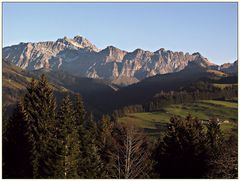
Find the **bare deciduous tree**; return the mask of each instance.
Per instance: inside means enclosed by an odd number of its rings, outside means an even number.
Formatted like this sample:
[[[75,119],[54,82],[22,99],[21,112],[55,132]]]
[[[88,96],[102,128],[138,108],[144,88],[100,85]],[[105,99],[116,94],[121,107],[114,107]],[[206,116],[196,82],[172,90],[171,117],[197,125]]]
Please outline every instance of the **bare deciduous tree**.
[[[134,178],[144,178],[148,177],[148,171],[150,167],[149,154],[147,147],[147,144],[146,137],[141,130],[135,128],[133,124],[129,123],[126,125],[117,125],[115,134],[113,136],[115,139],[115,148],[113,152],[109,153],[114,161],[113,168],[113,177],[118,178],[123,178],[127,179]]]

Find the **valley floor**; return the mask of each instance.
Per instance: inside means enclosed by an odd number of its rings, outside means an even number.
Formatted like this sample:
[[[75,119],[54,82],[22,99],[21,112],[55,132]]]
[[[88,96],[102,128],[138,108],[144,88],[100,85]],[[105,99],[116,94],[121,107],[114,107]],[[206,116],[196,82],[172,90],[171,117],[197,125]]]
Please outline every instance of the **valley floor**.
[[[227,134],[234,129],[237,129],[238,111],[238,106],[237,102],[220,101],[212,100],[203,100],[195,103],[175,104],[164,107],[161,111],[155,112],[151,112],[131,113],[126,115],[125,117],[119,118],[119,122],[127,122],[131,121],[138,127],[142,128],[150,135],[157,135],[161,134],[161,132],[165,130],[168,122],[169,122],[171,116],[175,115],[185,117],[189,114],[200,119],[204,121],[213,118],[218,118],[221,123],[221,128],[224,134]]]

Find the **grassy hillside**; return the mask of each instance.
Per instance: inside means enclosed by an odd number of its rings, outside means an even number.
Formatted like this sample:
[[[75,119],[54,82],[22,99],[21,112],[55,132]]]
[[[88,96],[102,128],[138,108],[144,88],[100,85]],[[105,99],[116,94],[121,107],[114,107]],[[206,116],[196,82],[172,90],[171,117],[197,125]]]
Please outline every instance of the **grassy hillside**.
[[[219,84],[215,83],[212,85],[218,88],[223,89],[227,87],[237,86],[237,84]]]
[[[171,105],[166,107],[158,112],[153,112],[133,113],[119,119],[120,122],[126,122],[131,121],[135,123],[138,127],[143,128],[150,134],[159,134],[159,130],[160,131],[165,129],[169,120],[172,115],[177,115],[185,117],[190,113],[193,117],[197,117],[202,120],[208,120],[209,118],[216,117],[220,119],[220,121],[225,122],[221,124],[221,128],[226,134],[234,128],[237,128],[238,111],[238,107],[237,103],[233,102],[222,101],[208,100],[204,100],[195,103],[179,104]]]

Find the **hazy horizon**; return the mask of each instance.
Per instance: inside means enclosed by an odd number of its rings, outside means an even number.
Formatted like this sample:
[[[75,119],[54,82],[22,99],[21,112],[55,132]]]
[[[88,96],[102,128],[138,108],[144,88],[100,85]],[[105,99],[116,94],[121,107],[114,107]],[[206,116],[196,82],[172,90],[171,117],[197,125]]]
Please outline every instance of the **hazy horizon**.
[[[111,45],[130,52],[138,48],[151,51],[155,51],[161,48],[165,48],[166,50],[188,52],[191,54],[195,52],[200,53],[214,63],[219,64],[237,61],[237,3],[3,3],[3,47],[25,42],[54,41],[65,36],[72,38],[77,35],[81,35],[89,40],[99,48],[103,49]]]

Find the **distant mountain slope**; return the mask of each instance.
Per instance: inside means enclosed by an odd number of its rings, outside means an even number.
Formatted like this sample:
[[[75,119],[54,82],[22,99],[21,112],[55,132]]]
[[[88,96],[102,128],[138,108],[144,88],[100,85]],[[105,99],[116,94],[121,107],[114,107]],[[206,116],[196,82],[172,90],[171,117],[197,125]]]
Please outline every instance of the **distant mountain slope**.
[[[89,78],[77,77],[65,72],[61,71],[51,71],[47,72],[44,70],[38,70],[33,72],[34,74],[40,76],[43,72],[47,76],[48,80],[52,83],[63,87],[68,90],[76,94],[76,93],[80,93],[82,96],[87,107],[88,111],[93,111],[98,114],[102,114],[104,112],[108,109],[108,103],[112,104],[111,99],[107,98],[112,97],[117,93],[115,92],[119,89],[117,86],[110,83],[102,80]]]
[[[233,83],[237,83],[237,77],[229,77],[229,75],[220,71],[213,70],[207,66],[204,61],[194,61],[190,62],[186,68],[178,72],[161,75],[157,75],[152,77],[147,78],[140,82],[123,88],[117,92],[116,102],[119,102],[119,106],[138,104],[142,104],[148,101],[157,93],[162,91],[167,91],[176,90],[183,87],[186,87],[198,81],[202,80],[214,83],[214,82],[218,83],[221,81],[229,82]],[[120,99],[124,97],[124,101]]]
[[[8,110],[11,110],[22,95],[23,96],[26,92],[26,88],[29,84],[31,82],[32,78],[38,79],[40,77],[32,73],[22,69],[8,62],[4,61],[3,60],[2,69],[2,79],[3,85],[2,83],[3,99],[3,107],[8,108]],[[58,99],[63,97],[66,92],[68,92],[72,96],[73,92],[56,83],[51,82],[51,87],[53,88],[54,92],[54,93]]]
[[[107,81],[104,81],[100,79],[84,78],[74,76],[61,70],[54,70],[42,69],[30,71],[24,70],[8,62],[3,61],[3,104],[5,105],[14,104],[19,97],[19,96],[24,94],[25,88],[33,76],[37,78],[44,73],[54,89],[55,94],[59,100],[64,96],[67,91],[72,96],[78,92],[82,95],[86,106],[88,110],[94,112],[95,115],[100,115],[104,113],[110,113],[115,109],[117,109],[127,105],[139,104],[143,104],[147,102],[156,94],[162,91],[176,90],[182,87],[186,87],[200,80],[208,81],[214,83],[237,83],[237,76],[228,76],[230,75],[217,70],[213,70],[207,63],[209,62],[200,58],[190,62],[182,71],[162,75],[158,75],[147,78],[135,84],[125,87],[119,87]]]
[[[113,94],[118,90],[117,86],[101,80],[88,78],[82,78],[76,77],[62,71],[46,71],[45,69],[41,69],[32,71],[27,71],[20,68],[10,63],[3,60],[3,72],[2,76],[3,82],[3,106],[12,108],[19,98],[26,92],[26,88],[33,76],[37,80],[41,74],[45,74],[51,85],[57,98],[57,101],[60,101],[67,92],[70,96],[74,96],[76,93],[80,93],[82,95],[87,108],[89,111],[93,111],[98,114],[102,114],[101,109],[102,105],[106,104],[110,101],[106,97]]]
[[[2,79],[3,103],[3,107],[11,105],[17,102],[16,101],[16,100],[19,96],[19,95],[23,94],[25,88],[31,78],[29,77],[28,73],[20,68],[10,64],[10,63],[3,61],[2,64]]]
[[[141,49],[137,49],[132,52],[129,52],[110,46],[102,50],[98,49],[95,45],[85,38],[80,36],[75,36],[73,39],[65,37],[56,41],[51,41],[35,43],[22,43],[8,47],[3,48],[3,58],[7,61],[27,70],[36,70],[44,68],[51,70],[63,70],[73,75],[94,78],[104,79],[120,85],[127,85],[138,82],[148,77],[168,73],[177,72],[185,68],[189,62],[201,60],[205,62],[207,66],[216,66],[198,53],[192,54],[180,52],[173,52],[162,48],[154,52],[146,51]]]

